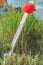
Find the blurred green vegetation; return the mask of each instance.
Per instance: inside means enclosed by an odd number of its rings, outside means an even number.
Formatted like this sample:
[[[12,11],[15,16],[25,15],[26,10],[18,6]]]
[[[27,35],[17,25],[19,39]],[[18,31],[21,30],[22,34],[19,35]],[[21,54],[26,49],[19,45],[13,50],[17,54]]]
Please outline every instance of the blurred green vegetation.
[[[22,55],[17,54],[13,54],[13,56],[10,56],[5,59],[5,64],[3,63],[2,65],[43,65],[43,55],[39,56],[41,55],[37,54],[36,54],[33,59],[33,55],[32,57],[31,54],[27,54],[23,53]]]
[[[43,55],[43,22],[42,21],[39,21],[37,19],[34,18],[34,16],[32,14],[28,16],[27,20],[26,21],[25,25],[21,33],[21,34],[20,36],[16,46],[14,50],[14,53],[16,53],[16,54],[23,54],[23,53],[26,53],[23,55],[23,57],[22,57],[24,59],[20,60],[20,58],[19,55],[17,57],[18,58],[18,61],[15,63],[15,64],[10,64],[10,62],[9,61],[11,61],[11,63],[12,63],[13,61],[11,60],[9,58],[7,59],[8,60],[7,62],[6,65],[17,65],[16,63],[18,63],[18,65],[20,65],[21,62],[21,65],[23,65],[24,64],[24,65],[43,65],[43,58],[42,58],[43,56],[42,56]],[[3,55],[5,52],[9,52],[10,49],[11,48],[11,43],[14,36],[14,35],[16,31],[18,26],[18,27],[24,13],[23,11],[20,12],[20,11],[17,12],[16,9],[13,9],[11,12],[9,11],[4,13],[4,15],[0,15],[0,57],[3,57]],[[30,54],[30,51],[32,56],[34,57],[34,59],[32,57],[30,58],[30,56],[28,56],[28,60],[26,61],[26,63],[25,63],[25,59],[26,59],[25,57],[27,57],[27,56],[25,56],[25,54]],[[2,65],[2,61],[4,60],[0,59],[0,65]],[[41,57],[38,56],[41,55]],[[38,54],[40,54],[38,55]],[[12,58],[10,57],[12,59]],[[23,61],[24,60],[24,62]],[[31,61],[31,60],[33,60]],[[36,55],[37,54],[37,55]],[[23,57],[24,57],[24,58]],[[8,59],[9,59],[9,60]],[[16,61],[16,60],[15,60]],[[9,64],[8,63],[9,63]],[[22,63],[23,63],[23,64]],[[25,64],[24,63],[25,63]]]
[[[19,53],[23,53],[24,52],[29,53],[31,50],[33,54],[37,53],[38,51],[42,53],[43,53],[43,22],[41,21],[36,20],[32,14],[30,15],[29,15],[27,19],[24,27],[19,39],[17,43],[17,45],[15,49],[15,52]],[[8,10],[7,14],[5,13],[2,17],[0,14],[0,48],[2,48],[4,53],[5,49],[6,51],[10,49],[9,48],[11,45],[12,40],[16,31],[19,24],[22,18],[24,12],[23,11],[21,12],[18,11],[18,13],[14,8],[10,13]],[[0,52],[1,54],[1,50]],[[8,46],[7,47],[7,45],[8,45]],[[10,45],[10,46],[9,47],[9,45]],[[8,48],[8,49],[7,50],[7,48]]]

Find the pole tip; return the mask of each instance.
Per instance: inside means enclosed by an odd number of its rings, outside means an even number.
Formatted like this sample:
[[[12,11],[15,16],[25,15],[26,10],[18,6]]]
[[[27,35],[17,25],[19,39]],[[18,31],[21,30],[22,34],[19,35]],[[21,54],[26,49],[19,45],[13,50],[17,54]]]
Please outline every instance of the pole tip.
[[[23,9],[25,10],[23,11],[29,14],[33,13],[36,9],[35,10],[35,6],[34,3],[30,2],[29,2],[25,4]]]

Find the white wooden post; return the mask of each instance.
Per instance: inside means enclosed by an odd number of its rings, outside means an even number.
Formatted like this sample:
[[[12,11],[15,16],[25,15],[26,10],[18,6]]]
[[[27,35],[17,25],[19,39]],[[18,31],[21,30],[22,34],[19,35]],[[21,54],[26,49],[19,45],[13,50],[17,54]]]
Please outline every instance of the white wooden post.
[[[10,56],[15,48],[17,42],[19,38],[21,32],[23,28],[27,18],[28,14],[26,13],[24,13],[24,15],[20,23],[15,35],[14,36],[13,41],[12,39],[11,49],[9,53]]]

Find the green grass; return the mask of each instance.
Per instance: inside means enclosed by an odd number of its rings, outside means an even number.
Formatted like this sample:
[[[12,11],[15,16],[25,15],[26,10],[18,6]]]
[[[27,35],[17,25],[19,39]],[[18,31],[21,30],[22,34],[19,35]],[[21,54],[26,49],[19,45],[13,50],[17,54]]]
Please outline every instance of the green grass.
[[[11,42],[15,32],[21,19],[22,15],[23,14],[18,12],[17,14],[14,9],[12,12],[8,12],[7,15],[5,14],[2,16],[0,16],[0,40],[2,43]],[[18,17],[18,15],[19,15],[19,16]]]
[[[14,9],[10,12],[11,11],[6,12],[5,11],[3,16],[0,15],[0,65],[39,65],[43,65],[43,21],[40,21],[35,18],[34,17],[32,14],[28,16],[28,17],[25,24],[20,36],[14,51],[12,54],[12,56],[7,56],[9,57],[5,58],[6,62],[5,60],[5,64],[3,63],[4,61],[3,56],[5,52],[9,52],[9,51],[11,47],[11,43],[15,33],[17,29],[22,18],[24,12],[23,11],[19,12],[19,10],[17,13],[15,9]],[[20,0],[20,5],[22,9],[22,0]],[[27,2],[28,0],[25,1]],[[36,0],[35,1],[36,3]]]
[[[41,51],[42,54],[43,52],[43,22],[42,21],[38,21],[37,18],[36,20],[32,14],[30,15],[29,15],[27,19],[24,27],[19,39],[17,43],[17,45],[14,52],[19,53],[25,53],[23,52],[28,53],[31,51],[34,56],[35,53],[39,53]],[[16,12],[15,8],[14,10],[13,8],[12,12],[9,12],[9,11],[2,16],[0,16],[0,49],[3,51],[0,51],[0,53],[4,54],[2,53],[9,51],[10,49],[11,43],[15,33],[20,22],[22,18],[24,12],[22,10],[21,14],[20,12]],[[6,47],[7,44],[7,49]]]
[[[3,62],[2,65],[42,65],[43,65],[43,55],[40,56],[38,53],[38,55],[36,54],[33,59],[33,55],[32,57],[31,54],[23,54],[21,55],[17,54],[13,54],[13,56],[7,57],[5,61],[5,64]]]

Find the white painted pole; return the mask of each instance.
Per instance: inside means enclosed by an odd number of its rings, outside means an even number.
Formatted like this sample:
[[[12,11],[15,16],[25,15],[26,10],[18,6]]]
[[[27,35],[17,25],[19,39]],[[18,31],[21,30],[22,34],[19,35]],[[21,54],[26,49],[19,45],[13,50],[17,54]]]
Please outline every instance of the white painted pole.
[[[28,14],[26,13],[24,13],[23,17],[18,27],[17,31],[14,36],[13,41],[12,39],[11,49],[9,53],[5,53],[4,55],[4,59],[3,64],[4,65],[6,61],[6,57],[11,55],[13,51],[14,50],[19,37],[22,30],[26,21]]]
[[[20,23],[16,33],[14,36],[11,46],[11,51],[10,49],[9,55],[11,55],[13,51],[14,50],[19,37],[22,30],[27,18],[28,14],[26,13],[24,13],[24,15]]]

